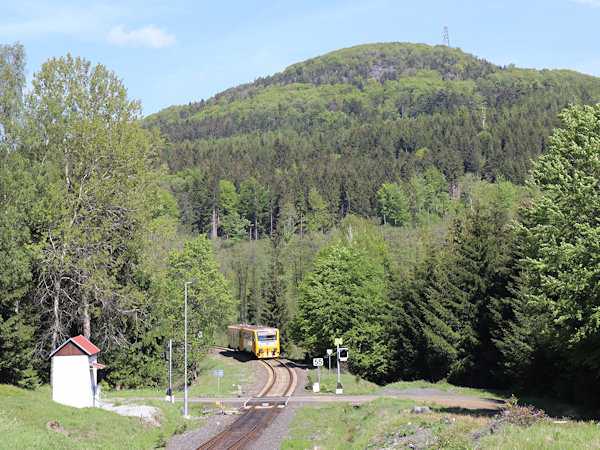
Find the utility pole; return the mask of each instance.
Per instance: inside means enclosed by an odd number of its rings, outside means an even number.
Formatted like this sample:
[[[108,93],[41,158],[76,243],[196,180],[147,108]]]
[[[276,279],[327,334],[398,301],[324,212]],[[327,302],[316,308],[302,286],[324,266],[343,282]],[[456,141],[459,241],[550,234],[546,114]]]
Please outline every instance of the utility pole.
[[[185,337],[184,342],[184,365],[185,369],[184,384],[184,417],[189,419],[188,410],[188,403],[187,380],[187,296],[188,284],[194,283],[198,281],[198,279],[194,279],[184,283],[185,288],[184,301],[184,330]]]
[[[173,340],[169,339],[169,384],[166,397],[166,400],[172,402],[170,403],[174,403],[174,397],[172,391],[172,341]]]

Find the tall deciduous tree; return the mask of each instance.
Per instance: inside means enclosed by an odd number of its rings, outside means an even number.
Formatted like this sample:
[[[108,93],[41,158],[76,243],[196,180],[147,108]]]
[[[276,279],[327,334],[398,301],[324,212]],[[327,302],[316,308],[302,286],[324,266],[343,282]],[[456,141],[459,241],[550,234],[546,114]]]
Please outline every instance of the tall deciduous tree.
[[[549,153],[541,157],[532,170],[530,184],[541,192],[522,213],[526,219],[517,229],[525,239],[524,248],[527,286],[530,290],[529,300],[537,306],[540,316],[547,314],[552,319],[546,332],[569,362],[564,369],[584,388],[591,387],[595,389],[584,394],[589,397],[600,384],[600,225],[598,221],[600,206],[600,103],[594,107],[571,106],[559,115],[563,127],[555,130],[550,140]]]
[[[254,240],[258,239],[259,231],[263,234],[266,230],[267,221],[269,214],[268,208],[269,202],[269,193],[253,176],[241,185],[239,197],[240,211],[243,216],[249,221],[254,232]],[[250,233],[252,236],[252,229]]]
[[[37,284],[36,300],[47,322],[41,337],[44,345],[56,346],[65,337],[78,332],[89,338],[93,334],[95,342],[102,347],[123,342],[124,337],[119,324],[123,315],[136,312],[140,297],[138,292],[129,282],[136,255],[139,251],[144,227],[151,213],[153,196],[159,175],[153,164],[158,148],[156,137],[140,127],[141,110],[140,103],[128,99],[127,92],[120,79],[102,65],[92,66],[89,61],[69,56],[48,61],[34,77],[31,90],[26,99],[26,112],[24,120],[29,141],[24,150],[31,161],[40,165],[38,176],[45,176],[48,181],[36,206],[38,217],[37,231],[41,236],[36,265]]]
[[[312,270],[304,279],[300,287],[297,312],[294,324],[294,333],[300,344],[313,355],[324,355],[326,349],[332,345],[335,338],[341,337],[351,350],[349,366],[353,372],[371,380],[380,381],[385,377],[389,369],[389,340],[388,329],[389,323],[387,298],[387,279],[385,265],[381,258],[373,257],[379,253],[378,249],[362,248],[370,239],[355,239],[353,229],[348,227],[346,238],[322,249],[315,261]]]
[[[242,239],[245,235],[245,231],[248,227],[250,223],[247,219],[240,216],[239,211],[239,197],[234,184],[226,180],[220,180],[219,185],[219,193],[220,205],[219,212],[221,219],[219,227],[224,235],[230,238],[237,239]]]
[[[404,194],[402,187],[397,183],[384,183],[377,193],[379,202],[379,212],[385,225],[389,221],[395,226],[402,226],[408,223],[410,219],[410,214],[408,210],[409,204],[408,200]]]
[[[168,291],[171,301],[165,320],[168,320],[172,328],[170,335],[175,336],[175,345],[181,350],[184,342],[184,308],[185,282],[196,280],[188,286],[188,363],[192,378],[196,378],[197,363],[213,344],[212,337],[214,332],[225,327],[231,318],[233,304],[228,285],[224,277],[219,271],[211,249],[209,240],[203,235],[199,235],[196,239],[186,242],[182,251],[174,250],[168,260]],[[183,368],[182,356],[184,351],[178,351],[177,360]],[[198,336],[199,331],[203,333],[201,340]]]

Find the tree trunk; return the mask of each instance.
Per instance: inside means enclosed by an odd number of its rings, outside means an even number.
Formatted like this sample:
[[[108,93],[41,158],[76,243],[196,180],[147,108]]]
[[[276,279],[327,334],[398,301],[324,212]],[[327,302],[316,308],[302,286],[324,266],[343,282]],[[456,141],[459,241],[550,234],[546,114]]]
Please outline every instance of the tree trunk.
[[[212,213],[211,226],[211,239],[213,239],[213,240],[217,238],[217,221],[216,208],[213,207]]]
[[[89,299],[85,298],[83,301],[83,311],[82,315],[83,327],[83,335],[86,339],[90,340],[91,336],[91,329],[90,308]]]
[[[54,293],[53,310],[54,322],[52,332],[52,336],[51,347],[53,350],[56,349],[58,342],[58,334],[60,327],[60,319],[59,310],[60,312],[59,290],[57,286]],[[59,282],[55,282],[55,286],[59,284]]]

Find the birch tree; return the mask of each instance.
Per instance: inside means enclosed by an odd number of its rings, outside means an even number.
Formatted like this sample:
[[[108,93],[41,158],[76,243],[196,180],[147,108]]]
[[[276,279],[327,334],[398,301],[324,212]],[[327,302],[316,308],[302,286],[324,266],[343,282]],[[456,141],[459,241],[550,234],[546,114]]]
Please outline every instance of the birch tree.
[[[143,229],[149,218],[158,175],[153,165],[158,149],[156,137],[140,127],[141,107],[138,101],[129,100],[123,82],[102,65],[92,66],[88,60],[68,56],[47,61],[34,76],[31,91],[26,98],[26,111],[24,122],[29,141],[24,151],[31,160],[39,164],[39,177],[47,180],[36,206],[40,242],[35,266],[37,282],[35,300],[47,322],[39,343],[40,350],[49,344],[53,348],[69,335],[80,332],[88,339],[92,336],[101,347],[123,342],[120,320],[123,315],[136,313],[140,294],[129,280],[140,248]]]

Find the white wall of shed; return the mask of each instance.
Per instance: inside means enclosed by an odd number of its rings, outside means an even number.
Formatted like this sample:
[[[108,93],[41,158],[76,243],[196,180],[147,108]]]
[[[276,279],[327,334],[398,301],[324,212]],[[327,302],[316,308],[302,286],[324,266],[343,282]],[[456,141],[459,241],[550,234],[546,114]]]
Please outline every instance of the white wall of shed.
[[[51,361],[52,399],[56,402],[76,407],[89,407],[94,406],[94,393],[92,383],[95,374],[90,374],[89,359],[88,355],[78,355],[74,356],[54,356]]]

